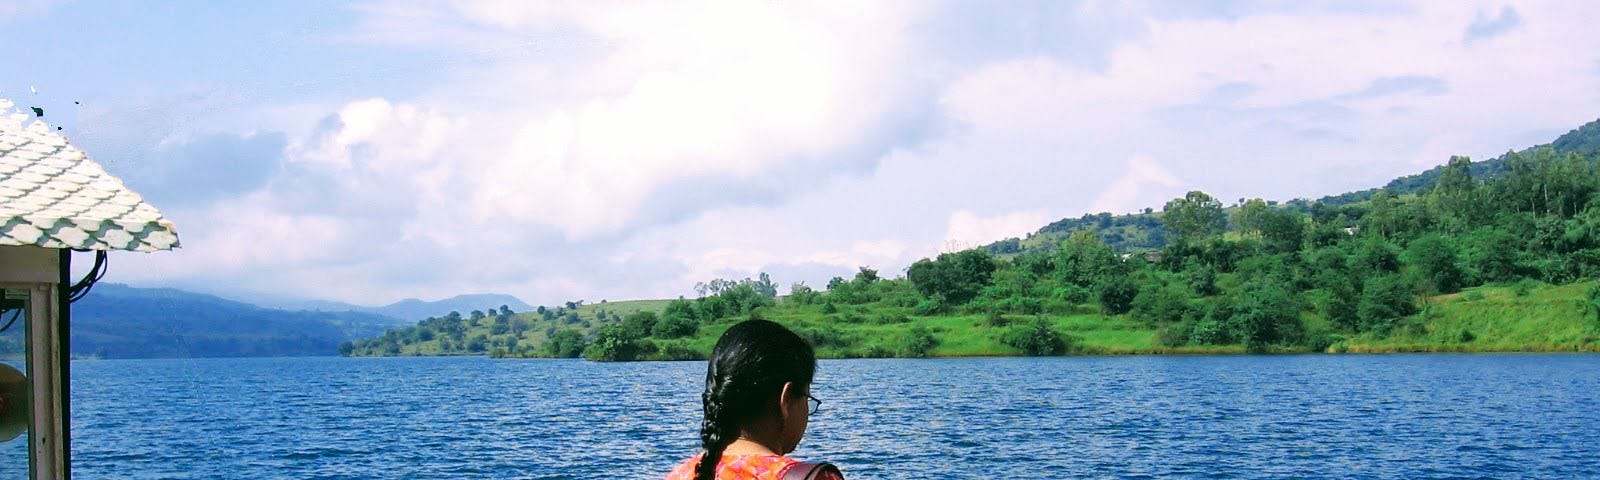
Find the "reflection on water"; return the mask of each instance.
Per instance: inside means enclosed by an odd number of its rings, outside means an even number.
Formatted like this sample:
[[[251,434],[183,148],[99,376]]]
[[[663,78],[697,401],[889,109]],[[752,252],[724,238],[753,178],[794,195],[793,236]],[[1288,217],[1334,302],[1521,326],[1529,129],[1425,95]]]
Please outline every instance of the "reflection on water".
[[[823,361],[814,394],[826,402],[797,456],[835,461],[853,478],[1042,478],[1473,477],[1600,477],[1600,404],[1600,355],[1354,355],[1348,356],[1180,357]],[[697,449],[698,395],[704,367],[700,362],[607,364],[552,360],[498,361],[479,358],[245,359],[96,361],[74,363],[74,471],[84,478],[657,478]]]

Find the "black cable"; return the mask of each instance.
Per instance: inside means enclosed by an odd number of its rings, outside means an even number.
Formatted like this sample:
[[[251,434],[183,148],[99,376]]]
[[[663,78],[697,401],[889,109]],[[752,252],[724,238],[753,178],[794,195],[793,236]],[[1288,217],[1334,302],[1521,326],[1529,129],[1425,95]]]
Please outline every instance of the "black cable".
[[[96,283],[103,279],[108,269],[108,257],[106,251],[95,251],[96,255],[94,264],[85,277],[68,289],[69,301],[75,302],[87,295]],[[10,320],[6,322],[4,326],[0,326],[0,334],[10,329],[21,316],[23,309],[8,309],[0,311],[2,317],[6,311],[15,310]],[[74,250],[79,251],[88,251],[86,250]]]
[[[9,330],[18,319],[23,311],[24,310],[20,309],[14,309],[15,311],[12,315],[11,319],[3,326],[0,326],[0,334],[2,334],[6,331]],[[0,315],[4,315],[5,310],[0,310]]]
[[[105,251],[96,250],[95,262],[85,277],[71,287],[68,292],[70,302],[75,302],[87,295],[94,285],[102,279],[108,270],[108,257]]]

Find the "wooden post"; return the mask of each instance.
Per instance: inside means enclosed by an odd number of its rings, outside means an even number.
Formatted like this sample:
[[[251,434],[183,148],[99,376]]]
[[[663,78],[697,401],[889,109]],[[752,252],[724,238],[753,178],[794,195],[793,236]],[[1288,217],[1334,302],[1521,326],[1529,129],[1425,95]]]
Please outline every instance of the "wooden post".
[[[28,333],[28,375],[31,380],[32,394],[32,426],[29,433],[30,452],[34,480],[64,480],[65,446],[62,442],[64,432],[61,408],[63,398],[60,394],[64,372],[59,361],[64,344],[60,339],[57,327],[57,286],[52,284],[36,284],[29,290]]]
[[[28,291],[26,315],[26,371],[32,395],[28,444],[31,478],[35,480],[65,480],[69,478],[67,433],[70,425],[67,410],[69,361],[70,355],[66,325],[66,289],[63,282],[69,273],[70,251],[28,246],[0,246],[0,288]]]

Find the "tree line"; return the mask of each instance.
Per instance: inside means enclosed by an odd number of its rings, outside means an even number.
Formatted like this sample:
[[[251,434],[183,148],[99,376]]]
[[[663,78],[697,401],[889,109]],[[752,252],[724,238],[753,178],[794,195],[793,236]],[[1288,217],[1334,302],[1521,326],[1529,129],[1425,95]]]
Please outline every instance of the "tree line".
[[[1545,147],[1507,154],[1488,169],[1464,157],[1453,158],[1429,177],[1430,185],[1399,196],[1381,189],[1359,202],[1277,202],[1243,198],[1229,205],[1202,191],[1190,192],[1146,213],[1122,216],[1092,215],[1056,223],[1046,228],[1075,228],[1064,239],[1044,247],[991,246],[946,253],[912,263],[903,277],[887,278],[864,266],[852,278],[835,277],[820,289],[796,282],[781,299],[771,278],[708,281],[696,285],[697,298],[670,300],[663,308],[616,315],[594,305],[593,320],[579,317],[580,301],[519,316],[504,309],[427,319],[412,328],[349,344],[345,354],[399,354],[407,345],[435,341],[441,352],[523,357],[583,357],[595,360],[676,359],[704,358],[706,327],[720,322],[801,311],[818,313],[791,326],[820,349],[848,349],[855,356],[925,356],[942,342],[938,335],[910,317],[977,316],[995,339],[1025,355],[1054,355],[1080,351],[1082,340],[1055,327],[1051,317],[1097,315],[1129,319],[1159,332],[1159,342],[1167,346],[1241,345],[1250,351],[1325,350],[1358,335],[1385,336],[1402,329],[1419,330],[1430,297],[1484,284],[1513,285],[1520,294],[1536,282],[1562,284],[1600,276],[1600,171],[1591,157]],[[908,324],[896,338],[865,347],[838,326],[850,324]],[[1125,235],[1115,244],[1106,240],[1107,233],[1127,234],[1132,228],[1158,231],[1136,234],[1142,240],[1160,238],[1154,248],[1131,247]],[[1592,290],[1585,300],[1600,329],[1600,290]],[[1474,333],[1462,331],[1459,338],[1469,342]]]

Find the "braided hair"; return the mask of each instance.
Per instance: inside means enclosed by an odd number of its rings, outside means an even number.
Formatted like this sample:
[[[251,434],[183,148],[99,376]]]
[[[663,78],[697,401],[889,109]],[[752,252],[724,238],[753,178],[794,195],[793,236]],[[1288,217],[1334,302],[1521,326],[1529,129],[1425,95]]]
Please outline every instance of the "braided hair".
[[[815,371],[816,362],[813,348],[796,334],[777,323],[764,320],[748,320],[735,325],[724,333],[713,348],[708,364],[705,389],[702,395],[704,414],[700,435],[705,452],[695,469],[695,480],[713,480],[724,449],[737,438],[743,425],[775,410],[777,406],[768,402],[780,393],[785,383],[810,385]]]

